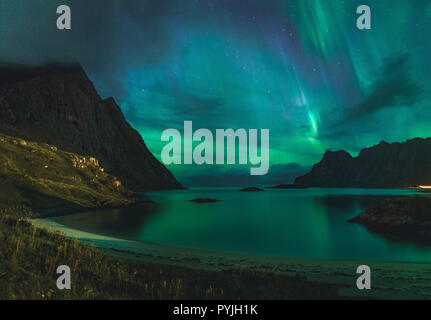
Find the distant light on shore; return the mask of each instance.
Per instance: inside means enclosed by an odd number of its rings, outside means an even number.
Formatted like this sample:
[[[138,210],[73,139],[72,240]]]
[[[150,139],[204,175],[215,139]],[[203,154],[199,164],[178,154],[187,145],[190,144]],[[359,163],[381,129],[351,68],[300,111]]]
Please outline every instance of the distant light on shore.
[[[431,185],[422,185],[418,186],[418,188],[423,189],[431,189]]]

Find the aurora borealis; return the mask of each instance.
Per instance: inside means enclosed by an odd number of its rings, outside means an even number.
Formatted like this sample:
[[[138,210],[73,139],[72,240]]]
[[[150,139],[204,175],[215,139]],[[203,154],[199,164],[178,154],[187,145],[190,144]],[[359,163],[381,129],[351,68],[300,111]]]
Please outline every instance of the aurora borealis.
[[[81,63],[103,96],[114,96],[131,124],[140,132],[151,151],[159,158],[164,143],[160,141],[161,132],[168,128],[182,129],[184,121],[193,121],[194,126],[214,130],[218,128],[270,128],[270,177],[262,177],[262,182],[281,183],[318,161],[326,149],[345,149],[354,155],[363,148],[385,141],[403,141],[410,138],[431,136],[431,0],[377,0],[361,3],[351,0],[223,0],[103,1],[56,1],[52,0],[18,1],[0,0],[0,59],[32,64],[50,61],[77,61]],[[215,176],[229,184],[229,177],[237,181],[239,175],[248,170],[248,166],[181,166],[168,167],[184,183],[197,184]],[[55,7],[62,3],[70,5],[72,10],[72,32],[55,31]],[[356,8],[361,4],[370,5],[372,12],[372,30],[357,30],[356,25]]]

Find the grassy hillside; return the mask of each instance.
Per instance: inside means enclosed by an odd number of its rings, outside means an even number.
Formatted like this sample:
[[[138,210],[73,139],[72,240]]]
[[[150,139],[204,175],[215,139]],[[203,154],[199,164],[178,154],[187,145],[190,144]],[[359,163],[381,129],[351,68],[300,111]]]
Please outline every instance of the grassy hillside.
[[[145,198],[139,198],[123,187],[118,179],[106,173],[95,158],[64,152],[51,145],[36,143],[0,134],[0,210],[5,210],[9,208],[16,208],[12,212],[21,215],[36,215],[43,216],[64,213],[85,208],[92,208],[106,206],[118,206],[131,204],[138,201],[145,201]]]

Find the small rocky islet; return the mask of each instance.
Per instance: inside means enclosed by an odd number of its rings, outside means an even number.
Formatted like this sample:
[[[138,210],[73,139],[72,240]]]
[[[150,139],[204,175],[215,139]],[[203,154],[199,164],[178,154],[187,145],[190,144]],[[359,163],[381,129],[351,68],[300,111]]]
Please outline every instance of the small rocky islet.
[[[423,195],[416,195],[414,196],[389,198],[367,209],[362,213],[348,222],[361,224],[370,230],[385,235],[389,235],[396,236],[404,240],[419,242],[427,245],[431,245],[431,196]]]
[[[190,202],[201,204],[206,203],[214,203],[219,202],[222,200],[207,198],[198,198],[196,199],[190,200]]]
[[[260,192],[264,191],[264,189],[256,187],[249,187],[241,189],[238,191],[243,192]]]
[[[278,185],[266,187],[266,189],[305,189],[309,188],[307,186],[303,186],[292,184],[280,184]]]

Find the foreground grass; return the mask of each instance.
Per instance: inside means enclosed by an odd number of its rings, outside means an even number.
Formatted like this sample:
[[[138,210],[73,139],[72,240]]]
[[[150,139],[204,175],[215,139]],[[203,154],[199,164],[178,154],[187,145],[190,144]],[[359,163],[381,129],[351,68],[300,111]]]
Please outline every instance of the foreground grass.
[[[244,268],[225,271],[199,271],[192,269],[154,264],[118,258],[108,255],[97,249],[83,244],[75,240],[70,240],[58,233],[53,233],[35,227],[26,220],[13,217],[3,213],[0,217],[0,299],[262,299],[337,298],[336,288],[309,281],[305,277],[299,276],[290,277],[266,272],[253,268]],[[56,270],[59,265],[69,265],[72,273],[72,290],[57,290],[56,283],[57,275]]]

